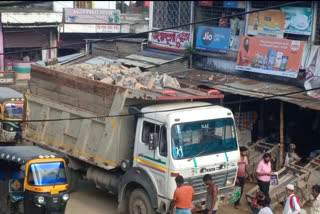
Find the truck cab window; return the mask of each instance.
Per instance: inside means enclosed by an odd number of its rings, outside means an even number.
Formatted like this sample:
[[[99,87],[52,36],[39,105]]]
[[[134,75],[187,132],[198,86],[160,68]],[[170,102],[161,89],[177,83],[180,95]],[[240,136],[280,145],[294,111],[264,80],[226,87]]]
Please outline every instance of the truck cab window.
[[[161,156],[167,157],[167,136],[166,127],[161,127],[160,141],[159,144],[159,152]]]
[[[143,123],[142,138],[143,139],[141,139],[143,143],[149,143],[149,139],[150,133],[157,133],[159,137],[159,127],[160,129],[159,125],[149,122],[145,121]]]

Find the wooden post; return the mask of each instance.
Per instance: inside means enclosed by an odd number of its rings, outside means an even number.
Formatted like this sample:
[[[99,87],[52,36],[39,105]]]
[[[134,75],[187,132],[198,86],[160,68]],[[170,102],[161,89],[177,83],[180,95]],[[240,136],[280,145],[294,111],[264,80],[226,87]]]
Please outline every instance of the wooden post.
[[[281,168],[282,164],[283,166],[284,150],[284,114],[283,112],[284,108],[283,101],[280,101],[280,160],[279,162],[280,166],[277,166]]]

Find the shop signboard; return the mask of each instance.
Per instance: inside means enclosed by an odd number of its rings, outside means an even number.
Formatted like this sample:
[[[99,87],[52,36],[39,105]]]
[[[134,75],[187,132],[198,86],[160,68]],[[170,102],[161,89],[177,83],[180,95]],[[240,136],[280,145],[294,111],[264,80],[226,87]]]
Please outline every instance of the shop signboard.
[[[224,28],[205,26],[200,26],[198,29],[196,41],[196,49],[201,50],[213,52],[218,52],[225,53],[228,51],[230,43],[230,39],[231,29],[229,28]]]
[[[198,4],[201,6],[213,6],[213,1],[198,1]]]
[[[15,84],[15,72],[11,72],[7,71],[9,72],[0,72],[0,85],[10,85]]]
[[[244,1],[223,1],[224,6],[222,7],[227,8],[245,8],[246,6],[246,2]]]
[[[285,33],[303,35],[311,35],[312,21],[312,9],[310,8],[296,7],[285,6],[287,7],[281,7],[281,12],[285,12],[286,16],[285,27]]]
[[[92,9],[72,8],[64,8],[64,22],[66,23],[87,24],[120,24],[120,10],[108,9]]]
[[[267,11],[263,11],[252,13],[249,16],[248,29],[248,35],[252,35],[266,37],[279,38],[283,38],[284,31],[285,27],[285,23],[286,15],[285,13],[280,11],[281,10],[265,10]]]
[[[301,64],[302,59],[305,45],[305,41],[299,41],[283,39],[279,39],[258,37],[254,37],[242,36],[236,65],[236,69],[246,71],[280,76],[293,78],[297,77]]]
[[[182,51],[190,46],[190,32],[183,31],[169,30],[167,31],[157,31],[152,33],[151,42],[150,47],[167,50],[178,51]]]

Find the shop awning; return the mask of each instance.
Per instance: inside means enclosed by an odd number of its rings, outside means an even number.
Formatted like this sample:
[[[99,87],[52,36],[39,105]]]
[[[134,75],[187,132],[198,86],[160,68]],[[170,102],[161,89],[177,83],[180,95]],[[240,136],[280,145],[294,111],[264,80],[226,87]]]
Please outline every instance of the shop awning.
[[[180,82],[184,82],[189,83],[195,85],[205,85],[209,87],[217,89],[221,91],[233,94],[241,95],[258,98],[267,99],[275,99],[280,100],[298,105],[302,107],[308,108],[316,110],[320,110],[320,100],[310,97],[306,93],[303,88],[299,88],[294,86],[260,81],[236,76],[227,74],[197,70],[190,70],[186,71],[173,73],[169,74],[178,78]],[[281,96],[284,94],[289,94],[291,95]],[[296,92],[302,92],[300,93],[294,93]],[[278,95],[280,96],[273,96]]]

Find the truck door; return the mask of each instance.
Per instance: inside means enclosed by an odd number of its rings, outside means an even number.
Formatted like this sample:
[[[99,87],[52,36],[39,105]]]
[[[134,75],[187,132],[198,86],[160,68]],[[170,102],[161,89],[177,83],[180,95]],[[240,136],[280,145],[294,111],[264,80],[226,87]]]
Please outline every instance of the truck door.
[[[150,120],[142,120],[142,129],[141,136],[139,139],[135,158],[135,165],[145,169],[154,178],[152,178],[157,186],[160,195],[165,196],[166,194],[167,188],[165,188],[168,177],[168,157],[167,134],[166,127]],[[149,139],[150,133],[157,133],[159,140],[159,144],[156,149],[152,150],[149,149]]]

